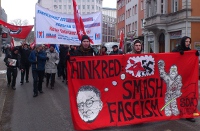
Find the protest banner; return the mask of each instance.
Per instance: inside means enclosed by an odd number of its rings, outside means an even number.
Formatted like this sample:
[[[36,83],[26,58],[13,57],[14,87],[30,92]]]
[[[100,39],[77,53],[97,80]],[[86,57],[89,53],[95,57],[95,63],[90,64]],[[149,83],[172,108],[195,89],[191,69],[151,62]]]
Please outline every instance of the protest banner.
[[[179,119],[184,118],[191,118],[199,116],[197,108],[198,102],[198,71],[199,67],[198,62],[198,58],[195,54],[195,51],[186,51],[183,56],[178,53],[140,54],[140,55],[133,54],[106,56],[72,57],[68,65],[68,85],[70,100],[71,113],[74,126],[76,130],[92,130],[94,129],[112,126],[121,126],[141,123],[150,122]]]
[[[35,30],[36,36],[36,43],[39,44],[47,44],[45,43],[52,44],[61,44],[74,45],[78,45],[80,44],[80,40],[78,38],[74,19],[74,15],[70,15],[62,13],[55,12],[42,7],[37,4],[36,5],[36,10],[35,8],[36,18],[36,32]],[[100,45],[102,40],[102,16],[101,12],[94,12],[96,13],[86,14],[81,16],[85,27],[84,27],[87,34],[92,40],[94,43],[94,45]]]

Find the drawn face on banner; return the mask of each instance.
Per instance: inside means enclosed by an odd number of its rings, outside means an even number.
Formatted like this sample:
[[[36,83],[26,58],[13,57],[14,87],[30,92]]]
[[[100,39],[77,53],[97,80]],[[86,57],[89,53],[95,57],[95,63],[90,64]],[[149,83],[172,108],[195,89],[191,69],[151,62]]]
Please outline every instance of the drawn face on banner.
[[[97,117],[99,113],[102,109],[103,104],[100,97],[100,91],[96,88],[92,86],[86,85],[88,86],[82,86],[79,90],[77,94],[77,100],[78,112],[82,120],[89,123],[94,121],[96,117]]]
[[[171,65],[170,72],[170,77],[173,79],[177,76],[178,72],[177,67],[178,66],[174,65],[172,67]]]

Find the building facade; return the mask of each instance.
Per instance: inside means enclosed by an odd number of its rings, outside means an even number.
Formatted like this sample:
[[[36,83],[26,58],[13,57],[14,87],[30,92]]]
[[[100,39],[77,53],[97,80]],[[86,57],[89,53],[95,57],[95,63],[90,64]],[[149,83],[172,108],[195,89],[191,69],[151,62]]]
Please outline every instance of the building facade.
[[[42,7],[47,8],[50,10],[57,12],[68,14],[73,14],[73,4],[72,0],[38,0],[38,2]],[[102,4],[103,0],[76,0],[78,8],[80,14],[85,14],[101,11],[102,7]]]
[[[102,29],[102,42],[103,44],[107,42],[113,42],[117,41],[116,36],[116,15],[117,17],[116,12],[116,8],[102,8],[102,13],[103,17],[102,24],[103,24]]]
[[[199,9],[200,1],[192,0],[146,0],[145,3],[145,26],[144,24],[145,30],[145,37],[144,46],[145,52],[150,52],[151,50],[156,53],[169,52],[171,52],[174,48],[176,46],[180,43],[181,38],[184,36],[188,36],[192,38],[192,42],[191,47],[193,50],[195,47],[196,43],[200,42],[200,38],[198,35],[200,32],[199,30],[200,26],[200,14]]]
[[[117,0],[117,34],[118,42],[120,37],[120,32],[122,31],[124,35],[125,33],[125,27],[126,29],[125,22],[125,12],[126,6],[125,8],[126,5],[125,0]]]

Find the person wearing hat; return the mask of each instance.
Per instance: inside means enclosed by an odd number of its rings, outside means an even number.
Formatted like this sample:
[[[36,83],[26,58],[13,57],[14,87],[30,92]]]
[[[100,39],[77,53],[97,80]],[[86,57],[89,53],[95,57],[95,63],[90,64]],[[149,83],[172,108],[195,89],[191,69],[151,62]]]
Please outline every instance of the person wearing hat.
[[[4,59],[5,64],[6,62],[7,70],[7,82],[8,80],[7,86],[9,87],[11,86],[13,90],[17,89],[15,88],[17,75],[17,68],[21,69],[20,68],[20,58],[19,53],[18,55],[19,49],[16,47],[14,47],[10,54],[6,55]]]
[[[141,54],[142,52],[142,44],[140,40],[139,39],[135,39],[133,42],[132,46],[131,44],[132,49],[133,50],[127,53],[128,54]]]
[[[74,56],[91,56],[98,55],[97,49],[96,51],[95,49],[91,47],[90,43],[90,39],[87,35],[83,35],[81,41],[81,43],[78,49],[76,50],[75,51]]]
[[[55,80],[55,76],[57,71],[57,66],[59,62],[59,55],[56,51],[55,49],[55,45],[51,44],[53,45],[50,45],[50,49],[46,51],[48,61],[47,59],[45,66],[46,80],[46,87],[48,87],[49,86],[49,82],[50,80],[50,85],[51,89],[55,88],[54,87]]]
[[[45,64],[47,59],[48,61],[48,57],[46,57],[46,53],[43,50],[43,49],[42,45],[36,45],[36,46],[35,50],[32,51],[29,56],[29,60],[31,64],[32,68],[33,84],[33,89],[34,93],[33,97],[37,97],[38,96],[38,92],[43,93],[42,86],[42,84],[44,76],[45,70]]]
[[[30,55],[31,51],[28,47],[28,44],[27,43],[23,43],[23,46],[21,47],[19,51],[20,51],[21,61],[20,60],[21,64],[21,82],[20,82],[22,86],[24,82],[24,76],[26,80],[26,83],[30,82],[29,81],[29,73],[30,65],[31,65],[28,59],[29,55]],[[25,76],[26,73],[26,78]]]
[[[118,49],[118,45],[113,45],[112,47],[113,51],[111,51],[110,55],[119,55],[124,53],[122,51]]]

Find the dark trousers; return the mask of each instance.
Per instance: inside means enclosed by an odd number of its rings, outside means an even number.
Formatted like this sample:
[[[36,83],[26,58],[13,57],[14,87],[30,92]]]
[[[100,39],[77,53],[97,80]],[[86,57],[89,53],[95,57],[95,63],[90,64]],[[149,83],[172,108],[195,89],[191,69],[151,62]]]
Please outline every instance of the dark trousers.
[[[50,79],[51,80],[51,84],[50,82],[51,87],[54,87],[55,79],[55,77],[56,73],[46,73],[46,84],[48,87]]]
[[[17,68],[15,67],[16,68],[8,67],[7,70],[7,76],[8,84],[9,86],[11,83],[11,86],[11,87],[15,87],[17,74]],[[12,85],[11,82],[11,81],[12,79]]]
[[[66,67],[63,65],[62,64],[60,69],[61,71],[61,75],[63,78],[64,81],[66,78]]]
[[[21,82],[24,82],[24,77],[26,73],[26,78],[25,78],[27,82],[29,79],[29,72],[30,66],[28,65],[29,66],[25,66],[24,71],[21,71]]]
[[[42,91],[42,84],[44,76],[44,71],[42,71],[32,70],[33,82],[33,90],[34,94],[38,94],[38,91]]]

